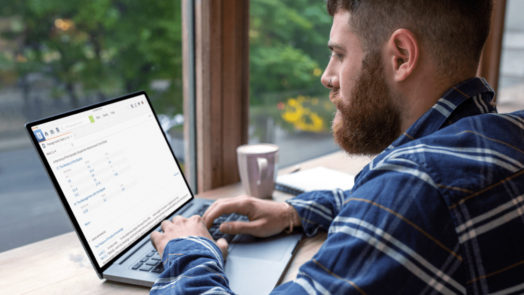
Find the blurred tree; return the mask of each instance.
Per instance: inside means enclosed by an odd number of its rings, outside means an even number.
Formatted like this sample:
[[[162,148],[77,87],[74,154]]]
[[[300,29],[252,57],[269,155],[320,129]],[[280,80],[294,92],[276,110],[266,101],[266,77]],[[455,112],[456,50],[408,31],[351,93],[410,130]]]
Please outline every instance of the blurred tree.
[[[21,85],[26,88],[31,87],[26,78],[32,73],[41,73],[53,81],[55,98],[61,99],[66,95],[73,106],[78,106],[80,97],[95,97],[101,99],[131,91],[145,90],[150,93],[158,110],[163,113],[173,114],[182,112],[181,41],[181,20],[180,1],[100,0],[83,1],[79,0],[23,0],[19,1],[4,1],[0,8],[0,19],[7,19],[10,23],[8,30],[4,30],[1,37],[15,43],[11,50],[1,50],[0,55],[0,71],[10,71],[19,77]]]
[[[320,76],[324,66],[328,60],[327,40],[328,40],[331,21],[331,17],[326,13],[325,1],[317,0],[296,0],[292,1],[266,0],[251,0],[250,5],[251,22],[250,27],[250,84],[251,104],[256,105],[264,103],[283,101],[282,95],[274,95],[275,92],[293,95],[299,93],[316,94],[325,92],[320,83]]]

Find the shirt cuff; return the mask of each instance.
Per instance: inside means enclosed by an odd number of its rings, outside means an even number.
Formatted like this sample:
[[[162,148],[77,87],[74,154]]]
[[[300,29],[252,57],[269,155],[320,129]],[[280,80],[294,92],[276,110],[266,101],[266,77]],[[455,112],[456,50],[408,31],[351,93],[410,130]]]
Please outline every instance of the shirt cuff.
[[[327,231],[334,217],[335,217],[342,206],[345,197],[344,195],[344,191],[338,189],[331,191],[314,191],[302,194],[294,198],[285,201],[295,209],[299,215],[304,233],[308,236],[313,236],[318,233],[319,230]]]
[[[165,269],[177,268],[179,273],[183,272],[183,269],[180,269],[180,266],[184,266],[191,267],[191,261],[185,261],[193,257],[204,257],[215,260],[220,268],[224,270],[224,261],[222,253],[218,246],[214,242],[207,238],[195,236],[190,236],[183,238],[179,238],[169,241],[164,250],[162,260]]]

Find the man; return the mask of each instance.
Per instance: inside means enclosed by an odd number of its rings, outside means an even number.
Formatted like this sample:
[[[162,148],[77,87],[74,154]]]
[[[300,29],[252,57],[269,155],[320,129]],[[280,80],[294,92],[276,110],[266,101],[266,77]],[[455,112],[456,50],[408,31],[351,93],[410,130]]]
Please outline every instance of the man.
[[[152,240],[163,257],[165,271],[152,289],[152,294],[191,293],[231,293],[223,269],[221,250],[225,253],[228,244],[222,240],[215,243],[205,228],[220,214],[235,212],[247,215],[251,222],[222,224],[221,231],[228,233],[248,233],[257,236],[269,236],[283,231],[289,227],[301,227],[308,237],[325,230],[329,235],[316,255],[302,266],[295,280],[278,286],[274,293],[298,294],[331,293],[343,294],[498,293],[523,293],[524,286],[524,111],[499,116],[491,104],[494,94],[483,78],[474,78],[482,48],[488,32],[491,4],[486,0],[378,0],[374,1],[328,0],[328,11],[334,17],[328,45],[333,54],[322,78],[322,83],[331,90],[330,99],[337,107],[333,125],[335,140],[349,153],[380,154],[360,172],[351,191],[322,191],[303,194],[284,203],[245,197],[219,200],[210,207],[203,217],[175,218],[162,224],[163,233],[152,233]]]

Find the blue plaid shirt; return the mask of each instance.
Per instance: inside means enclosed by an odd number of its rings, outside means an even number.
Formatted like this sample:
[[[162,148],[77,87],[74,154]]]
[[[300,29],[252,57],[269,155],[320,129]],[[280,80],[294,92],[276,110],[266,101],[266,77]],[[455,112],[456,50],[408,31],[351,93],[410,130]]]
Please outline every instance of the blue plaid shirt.
[[[524,293],[524,111],[499,115],[490,103],[495,94],[483,79],[474,78],[457,85],[445,93],[439,101],[357,175],[352,191],[320,191],[303,194],[288,201],[299,213],[305,235],[312,236],[320,230],[328,232],[327,239],[315,256],[300,268],[296,279],[276,287],[273,293],[300,294],[387,294],[465,293],[474,294],[509,294]],[[204,238],[191,237],[169,241],[163,256],[165,270],[151,290],[151,294],[230,294],[220,250],[214,243]]]

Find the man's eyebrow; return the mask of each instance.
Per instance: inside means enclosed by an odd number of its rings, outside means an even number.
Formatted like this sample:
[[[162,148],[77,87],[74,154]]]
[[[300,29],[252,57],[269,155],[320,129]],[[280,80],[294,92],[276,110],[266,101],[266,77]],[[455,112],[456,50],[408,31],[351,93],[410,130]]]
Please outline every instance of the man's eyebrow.
[[[337,49],[340,50],[345,51],[345,46],[344,48],[341,44],[334,42],[330,42],[332,41],[328,42],[328,48],[331,50]]]

